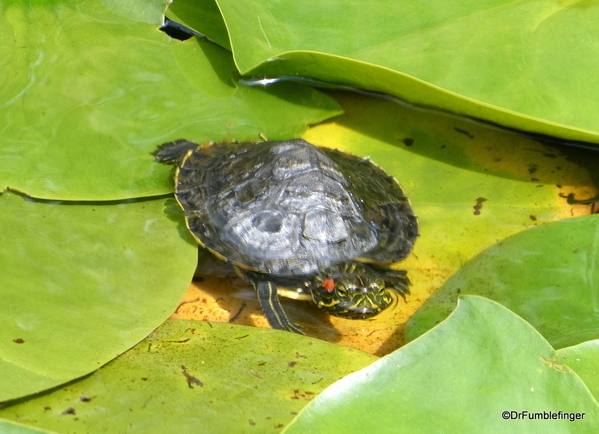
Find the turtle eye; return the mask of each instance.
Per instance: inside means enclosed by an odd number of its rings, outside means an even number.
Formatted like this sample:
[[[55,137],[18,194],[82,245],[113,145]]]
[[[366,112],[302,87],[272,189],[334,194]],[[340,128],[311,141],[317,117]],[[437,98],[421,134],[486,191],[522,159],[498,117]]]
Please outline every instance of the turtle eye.
[[[381,278],[377,277],[375,280],[370,282],[368,286],[368,292],[377,293],[382,293],[387,291],[386,284],[385,286],[385,281]]]

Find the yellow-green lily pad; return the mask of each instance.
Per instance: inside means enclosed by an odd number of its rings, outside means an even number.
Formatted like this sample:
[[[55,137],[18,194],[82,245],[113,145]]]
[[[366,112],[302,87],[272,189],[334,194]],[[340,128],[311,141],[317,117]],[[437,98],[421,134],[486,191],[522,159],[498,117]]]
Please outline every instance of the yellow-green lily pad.
[[[188,321],[168,321],[142,342],[89,377],[23,403],[0,410],[0,417],[35,427],[54,430],[58,432],[113,433],[221,433],[244,432],[277,433],[312,399],[322,390],[345,375],[366,366],[378,358],[356,350],[285,332],[224,324]]]
[[[477,294],[493,299],[509,308],[532,324],[556,349],[599,338],[599,316],[595,302],[599,289],[596,283],[599,279],[599,269],[595,266],[597,259],[597,239],[599,232],[599,215],[590,215],[551,223],[519,233],[500,242],[481,253],[466,264],[433,295],[410,320],[405,334],[408,340],[414,339],[443,319],[452,311],[459,294]]]

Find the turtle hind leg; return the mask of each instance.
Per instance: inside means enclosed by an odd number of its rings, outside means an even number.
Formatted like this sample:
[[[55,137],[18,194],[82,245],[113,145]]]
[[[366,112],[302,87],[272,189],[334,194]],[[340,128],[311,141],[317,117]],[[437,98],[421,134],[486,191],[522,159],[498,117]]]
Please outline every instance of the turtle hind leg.
[[[261,281],[251,280],[257,293],[260,304],[265,315],[271,326],[275,329],[283,330],[300,334],[304,334],[301,328],[288,319],[284,311],[279,299],[276,286],[273,282],[267,281]]]
[[[369,220],[379,226],[379,231],[378,235],[379,243],[375,248],[365,255],[376,262],[396,262],[406,258],[413,248],[414,243],[419,235],[418,228],[418,221],[411,208],[408,202],[400,202],[396,203],[389,203],[371,207],[365,211]]]
[[[162,144],[157,150],[152,153],[157,161],[168,164],[180,164],[190,149],[191,150],[195,149],[199,146],[198,144],[184,139],[174,141]]]

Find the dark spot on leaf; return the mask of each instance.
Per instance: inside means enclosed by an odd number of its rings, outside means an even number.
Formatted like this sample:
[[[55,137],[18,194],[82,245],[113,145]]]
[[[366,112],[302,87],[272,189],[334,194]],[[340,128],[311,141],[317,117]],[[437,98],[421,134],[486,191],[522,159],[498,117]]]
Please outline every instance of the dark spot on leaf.
[[[89,402],[93,399],[86,396],[81,396],[79,399],[80,401],[85,402]]]
[[[199,385],[197,386],[203,387],[204,385],[201,381],[187,372],[187,368],[185,366],[181,365],[183,375],[185,376],[188,384],[188,387],[192,389],[194,388],[194,385]]]
[[[537,221],[537,217],[535,215],[531,215],[529,216],[532,221]]]
[[[540,181],[539,180],[538,178],[533,178],[535,177],[531,178],[530,177],[531,181],[536,182]]]
[[[307,359],[308,357],[304,355],[302,355],[297,352],[296,353],[296,358],[303,358]]]
[[[146,377],[142,377],[141,379],[142,381],[146,381],[149,379]]]
[[[76,410],[74,408],[70,407],[71,408],[67,408],[64,412],[63,410],[62,415],[74,415],[76,414]]]
[[[243,336],[237,337],[234,339],[243,339],[249,337],[249,335],[245,335]]]
[[[288,366],[291,367],[295,367],[298,363],[297,361],[292,361],[288,363]]]
[[[267,363],[265,362],[261,362],[257,364],[259,365],[257,366],[263,366]]]
[[[403,143],[407,146],[409,147],[413,145],[414,141],[414,139],[410,138],[405,138],[404,140],[403,138]]]
[[[562,188],[562,185],[558,184],[555,186],[558,188]]]
[[[247,420],[249,421],[249,424],[253,426],[257,424],[251,419]]]
[[[483,202],[487,201],[488,199],[481,197],[480,197],[476,199],[476,205],[473,206],[474,210],[473,214],[476,215],[480,215],[481,213],[482,206]]]
[[[50,411],[51,409],[51,407],[47,406],[45,406],[44,409],[46,411]]]
[[[498,162],[502,161],[502,158],[496,158],[495,157],[494,162]]]
[[[283,428],[284,426],[284,424],[276,424],[274,428],[276,429]]]
[[[561,167],[560,166],[556,166],[555,169],[557,170],[561,170]]]
[[[538,165],[536,164],[531,163],[529,166],[528,170],[529,174],[531,174],[535,173],[538,169]]]
[[[191,339],[189,338],[186,339],[177,341],[169,341],[167,342],[176,343],[185,343],[189,341]]]
[[[573,253],[578,253],[579,251],[579,249],[575,249],[574,251],[573,249]]]
[[[293,392],[293,396],[291,396],[291,399],[295,399],[297,400],[302,399],[310,401],[315,393],[310,391],[305,391],[303,392],[296,388]]]
[[[13,339],[13,342],[18,344],[22,344],[26,342],[24,340],[20,338],[15,338],[17,339]]]
[[[473,137],[475,136],[465,130],[460,129],[456,127],[454,127],[454,130],[459,133],[465,135],[471,139],[475,138]]]

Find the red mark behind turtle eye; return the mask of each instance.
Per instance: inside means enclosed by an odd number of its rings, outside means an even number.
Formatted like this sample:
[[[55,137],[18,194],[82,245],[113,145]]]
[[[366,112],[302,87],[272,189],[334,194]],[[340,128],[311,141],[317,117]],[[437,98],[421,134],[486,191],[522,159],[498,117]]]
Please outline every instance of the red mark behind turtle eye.
[[[330,293],[332,293],[334,291],[335,287],[335,283],[333,278],[327,278],[322,281],[322,286]]]

